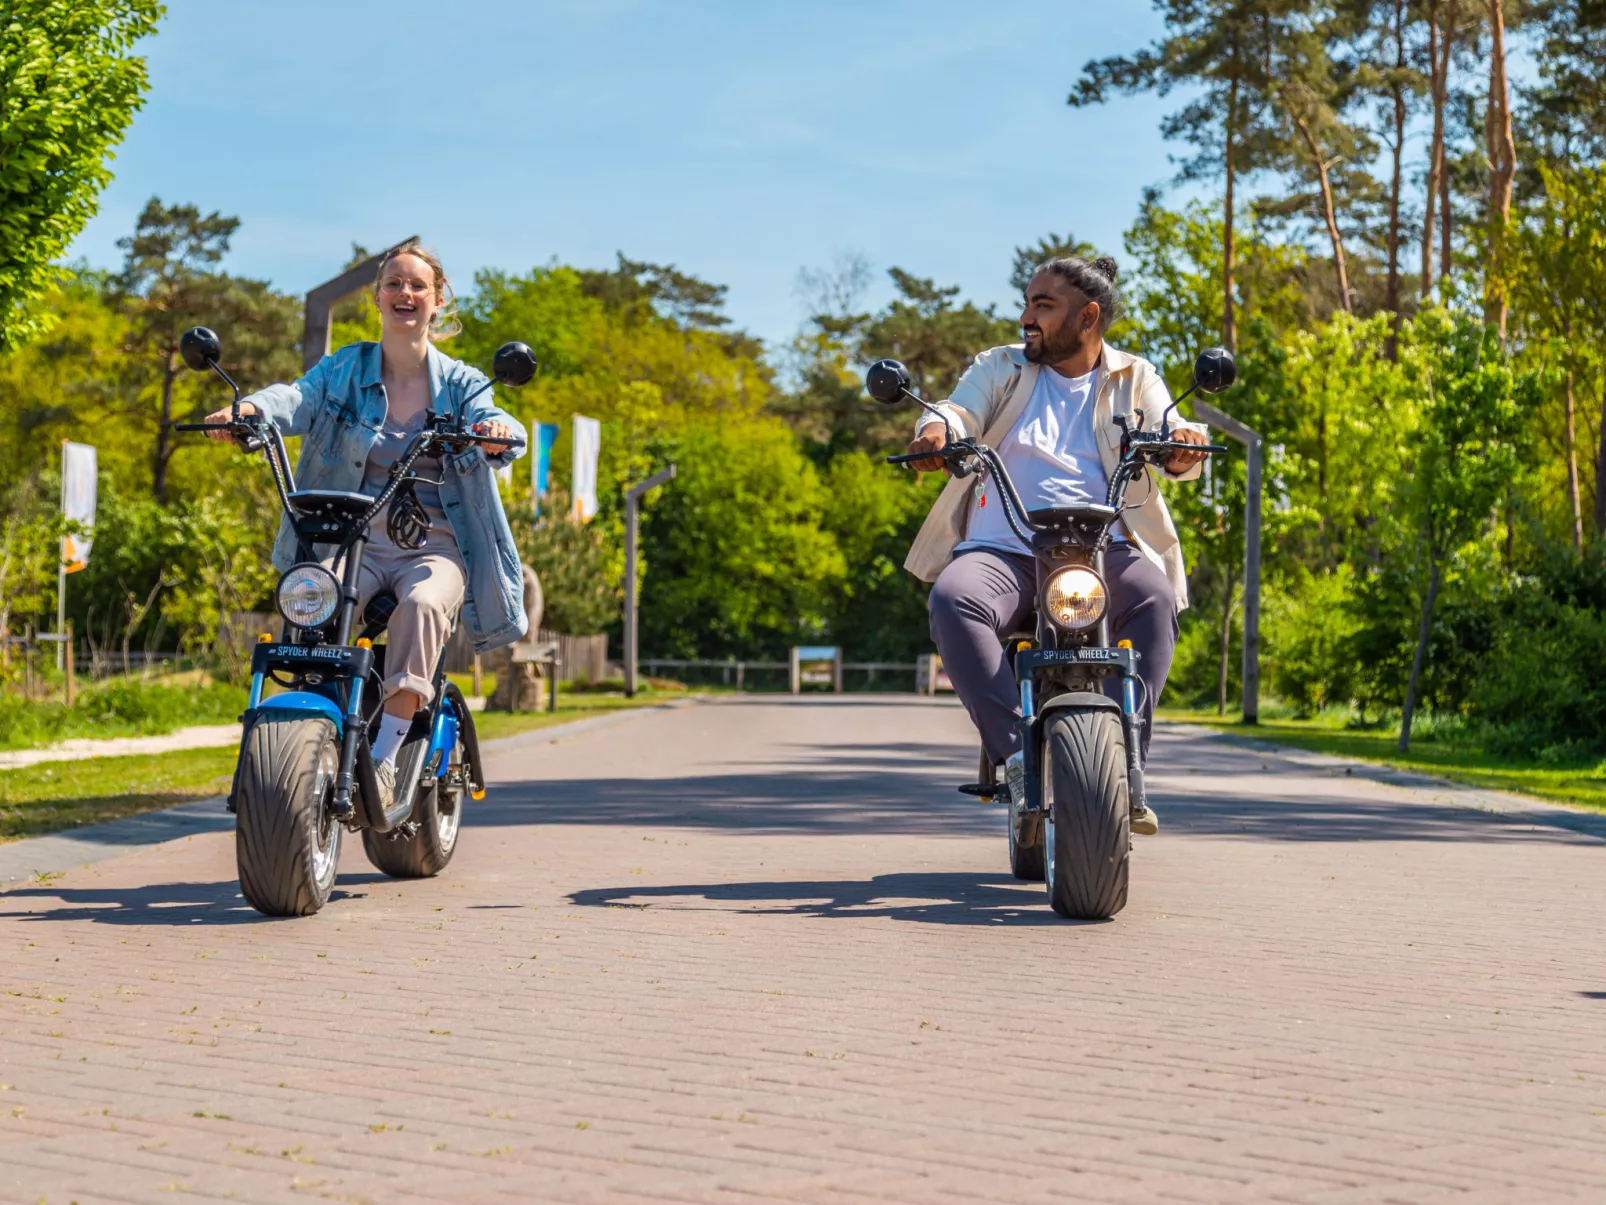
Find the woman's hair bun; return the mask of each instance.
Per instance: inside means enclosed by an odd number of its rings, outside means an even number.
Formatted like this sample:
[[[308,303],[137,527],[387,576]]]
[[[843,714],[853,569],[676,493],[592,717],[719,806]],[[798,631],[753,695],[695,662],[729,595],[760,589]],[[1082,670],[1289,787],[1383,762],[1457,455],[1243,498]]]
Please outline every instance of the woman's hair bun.
[[[1112,283],[1118,278],[1118,265],[1112,257],[1100,257],[1093,261],[1092,267]]]

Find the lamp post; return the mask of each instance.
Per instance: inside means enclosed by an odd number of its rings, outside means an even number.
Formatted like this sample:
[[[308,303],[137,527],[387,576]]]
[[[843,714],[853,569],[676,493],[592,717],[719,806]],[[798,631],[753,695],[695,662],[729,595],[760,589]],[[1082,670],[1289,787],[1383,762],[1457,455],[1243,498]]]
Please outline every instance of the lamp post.
[[[1197,397],[1193,402],[1194,416],[1245,445],[1247,454],[1247,472],[1245,514],[1245,553],[1242,670],[1243,720],[1246,724],[1258,724],[1260,583],[1261,554],[1263,446],[1262,436],[1250,427]]]
[[[638,525],[639,501],[646,492],[673,479],[676,475],[676,466],[672,464],[625,490],[625,612],[624,617],[625,691],[626,697],[633,697],[637,688],[638,641],[637,566]]]

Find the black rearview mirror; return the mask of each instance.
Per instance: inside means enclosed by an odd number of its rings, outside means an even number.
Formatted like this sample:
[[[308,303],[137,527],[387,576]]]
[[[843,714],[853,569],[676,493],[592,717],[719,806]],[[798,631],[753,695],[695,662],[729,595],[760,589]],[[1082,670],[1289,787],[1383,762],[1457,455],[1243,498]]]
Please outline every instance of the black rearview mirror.
[[[220,340],[214,331],[205,327],[198,326],[185,332],[181,337],[179,351],[184,362],[192,371],[205,371],[217,363],[221,354]]]
[[[525,385],[537,375],[538,363],[531,348],[523,342],[511,341],[499,347],[493,359],[493,376],[499,384],[517,387]]]
[[[1194,370],[1194,383],[1199,390],[1207,394],[1218,394],[1230,387],[1236,381],[1236,365],[1232,353],[1224,347],[1208,348],[1198,356]]]
[[[881,359],[871,366],[866,375],[865,387],[872,399],[883,404],[899,404],[905,400],[905,394],[913,380],[907,368],[896,359]]]

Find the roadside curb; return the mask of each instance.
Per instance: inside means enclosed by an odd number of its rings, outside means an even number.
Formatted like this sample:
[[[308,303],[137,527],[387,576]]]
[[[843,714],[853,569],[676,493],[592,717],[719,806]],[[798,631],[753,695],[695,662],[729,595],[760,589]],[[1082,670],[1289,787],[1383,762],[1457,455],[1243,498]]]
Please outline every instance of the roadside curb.
[[[1432,775],[1283,745],[1273,741],[1225,732],[1206,725],[1171,720],[1157,723],[1192,732],[1202,732],[1215,739],[1313,770],[1330,770],[1334,776],[1350,776],[1414,791],[1430,793],[1431,802],[1494,814],[1541,827],[1561,828],[1606,841],[1606,814],[1590,811],[1514,793],[1470,786]]]
[[[234,818],[224,810],[225,796],[216,796],[146,813],[0,845],[0,891],[41,876],[57,874],[128,853],[201,834],[233,830]],[[487,741],[480,746],[483,754],[491,756],[568,738],[643,715],[692,705],[704,701],[698,696],[637,707]]]

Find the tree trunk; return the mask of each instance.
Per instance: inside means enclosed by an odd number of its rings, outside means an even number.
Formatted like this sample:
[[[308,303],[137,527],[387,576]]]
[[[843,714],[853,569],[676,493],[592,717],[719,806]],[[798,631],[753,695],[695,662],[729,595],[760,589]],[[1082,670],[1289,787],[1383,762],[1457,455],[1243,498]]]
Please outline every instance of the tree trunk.
[[[1441,168],[1439,178],[1439,202],[1441,229],[1440,275],[1445,278],[1452,274],[1453,267],[1453,215],[1451,201],[1450,175],[1447,164],[1443,164],[1443,143],[1441,137]],[[1447,99],[1449,70],[1452,62],[1458,15],[1458,0],[1448,0],[1441,50],[1443,58],[1441,86]]]
[[[1565,442],[1568,489],[1573,525],[1573,539],[1576,549],[1581,551],[1583,546],[1583,528],[1576,439],[1576,412],[1573,375],[1570,370],[1566,377],[1565,400]]]
[[[1428,642],[1431,630],[1431,621],[1440,585],[1440,566],[1438,560],[1430,554],[1430,577],[1428,589],[1424,599],[1417,644],[1414,654],[1402,714],[1401,729],[1397,751],[1402,755],[1408,752],[1415,707],[1420,689]]]
[[[1402,184],[1402,161],[1406,119],[1406,104],[1402,79],[1397,77],[1393,86],[1394,118],[1394,139],[1392,159],[1392,173],[1389,208],[1388,251],[1388,268],[1385,306],[1395,317],[1395,329],[1400,309],[1400,254],[1401,234],[1400,211]],[[1402,76],[1406,66],[1404,43],[1405,0],[1396,0],[1397,72]],[[1394,359],[1396,351],[1396,338],[1391,334],[1389,341],[1389,358]]]
[[[1325,225],[1331,242],[1341,309],[1348,314],[1353,312],[1347,275],[1347,269],[1341,234],[1338,227],[1330,177],[1331,163],[1325,158],[1308,122],[1294,107],[1283,92],[1284,107],[1299,133],[1306,147],[1318,179],[1321,195]]]
[[[1603,388],[1601,402],[1600,427],[1600,437],[1597,442],[1594,505],[1594,527],[1596,539],[1606,539],[1606,388]]]
[[[173,400],[173,390],[176,374],[173,351],[170,347],[165,355],[159,421],[153,467],[153,495],[158,504],[166,507],[168,500],[168,469],[173,450],[172,412]]]
[[[1223,329],[1224,345],[1231,351],[1236,352],[1236,320],[1234,294],[1235,255],[1234,206],[1235,164],[1235,127],[1238,103],[1239,81],[1236,69],[1230,82],[1225,133],[1225,194],[1224,217],[1223,302]]]
[[[1230,569],[1226,573],[1226,586],[1222,609],[1219,635],[1220,641],[1220,653],[1218,679],[1218,715],[1226,715],[1229,680],[1231,621],[1236,580]]]
[[[1435,205],[1444,169],[1444,134],[1446,99],[1446,78],[1447,57],[1441,67],[1439,15],[1439,0],[1431,0],[1428,11],[1430,90],[1433,112],[1433,119],[1424,202],[1424,218],[1421,245],[1421,294],[1425,301],[1434,286],[1433,255],[1435,239]],[[1448,45],[1448,36],[1443,41]]]
[[[1505,230],[1509,219],[1515,163],[1515,150],[1506,67],[1504,0],[1488,0],[1491,33],[1489,94],[1486,112],[1486,132],[1490,179],[1488,206],[1490,242],[1486,264],[1485,319],[1497,327],[1503,340],[1506,334],[1508,305],[1505,283],[1500,277]]]

